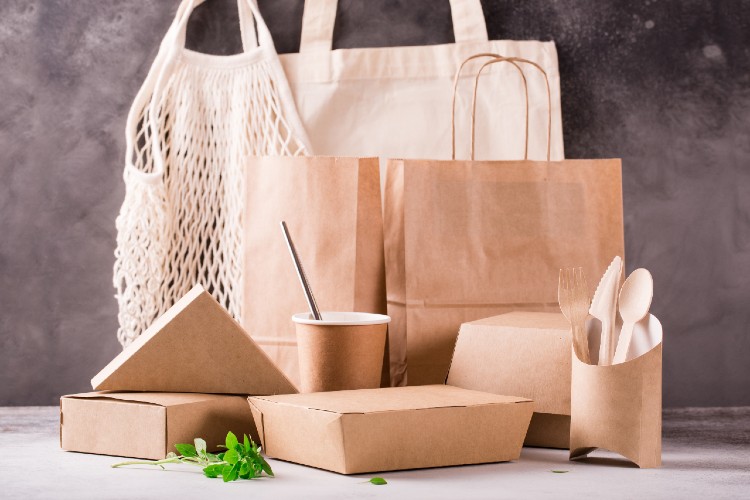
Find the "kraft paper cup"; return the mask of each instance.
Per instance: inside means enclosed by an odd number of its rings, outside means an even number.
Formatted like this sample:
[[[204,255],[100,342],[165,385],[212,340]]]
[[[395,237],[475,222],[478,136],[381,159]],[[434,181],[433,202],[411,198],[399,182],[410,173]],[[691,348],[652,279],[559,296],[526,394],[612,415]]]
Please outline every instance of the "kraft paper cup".
[[[350,312],[321,312],[322,320],[315,320],[310,313],[296,314],[291,318],[295,321],[301,385],[299,391],[305,393],[355,389],[380,388],[382,368],[389,316],[377,314]]]
[[[642,468],[652,468],[661,466],[662,394],[662,326],[656,317],[650,315],[636,325],[633,335],[633,341],[625,362],[608,366],[585,364],[573,353],[571,393],[570,459],[583,458],[599,447],[618,453]]]

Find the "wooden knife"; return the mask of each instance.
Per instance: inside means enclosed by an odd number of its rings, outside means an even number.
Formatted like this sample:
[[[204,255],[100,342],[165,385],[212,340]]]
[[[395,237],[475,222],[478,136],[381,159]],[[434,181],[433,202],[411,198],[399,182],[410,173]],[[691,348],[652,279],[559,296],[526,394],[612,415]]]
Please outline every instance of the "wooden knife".
[[[614,334],[614,330],[616,310],[617,294],[622,273],[622,257],[616,256],[611,263],[603,275],[595,292],[592,301],[589,312],[592,316],[600,320],[601,324],[601,339],[598,364],[607,366],[611,364],[614,354],[615,343]]]

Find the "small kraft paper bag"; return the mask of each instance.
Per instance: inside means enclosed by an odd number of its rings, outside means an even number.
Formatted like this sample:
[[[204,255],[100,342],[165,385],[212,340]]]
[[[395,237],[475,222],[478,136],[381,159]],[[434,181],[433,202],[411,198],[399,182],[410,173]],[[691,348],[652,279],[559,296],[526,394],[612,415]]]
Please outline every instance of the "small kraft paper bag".
[[[620,159],[549,161],[550,120],[544,127],[532,123],[531,131],[544,131],[548,138],[546,151],[529,150],[529,122],[526,114],[526,142],[519,161],[473,161],[473,118],[471,160],[454,160],[449,161],[389,159],[386,166],[384,192],[385,255],[390,329],[392,383],[416,385],[444,382],[460,324],[512,311],[558,311],[556,292],[559,269],[586,262],[585,272],[595,275],[608,265],[613,255],[624,255],[621,173]],[[494,57],[481,67],[474,81],[475,96],[482,69],[497,62],[507,62],[508,77],[519,72],[519,95],[528,95],[521,63],[540,70],[546,81],[546,75],[540,66],[526,59]],[[454,93],[460,77],[456,74]]]
[[[260,157],[249,159],[246,164],[246,187],[243,226],[243,300],[242,325],[296,386],[300,383],[296,336],[292,315],[309,310],[281,230],[280,221],[285,221],[294,240],[295,246],[321,311],[348,311],[385,313],[385,290],[382,209],[378,158],[303,157]],[[382,383],[388,385],[388,372],[384,369]]]

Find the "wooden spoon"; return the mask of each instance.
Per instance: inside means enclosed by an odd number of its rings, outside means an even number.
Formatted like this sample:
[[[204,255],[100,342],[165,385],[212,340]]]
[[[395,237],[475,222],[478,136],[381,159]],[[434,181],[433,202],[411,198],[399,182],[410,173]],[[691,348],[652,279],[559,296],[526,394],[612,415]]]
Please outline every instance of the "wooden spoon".
[[[614,357],[613,364],[624,362],[629,348],[635,324],[647,315],[653,298],[653,277],[647,269],[639,268],[630,274],[622,286],[619,296],[619,310],[623,323]]]

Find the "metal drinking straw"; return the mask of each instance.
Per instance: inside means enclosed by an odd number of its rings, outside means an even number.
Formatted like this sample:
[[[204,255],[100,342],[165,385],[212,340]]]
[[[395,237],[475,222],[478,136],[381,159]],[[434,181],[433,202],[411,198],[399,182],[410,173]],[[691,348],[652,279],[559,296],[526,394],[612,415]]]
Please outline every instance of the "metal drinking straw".
[[[311,312],[314,319],[320,321],[322,318],[309,283],[290,235],[285,221],[281,221],[280,223],[285,240],[290,253],[307,301]]]

